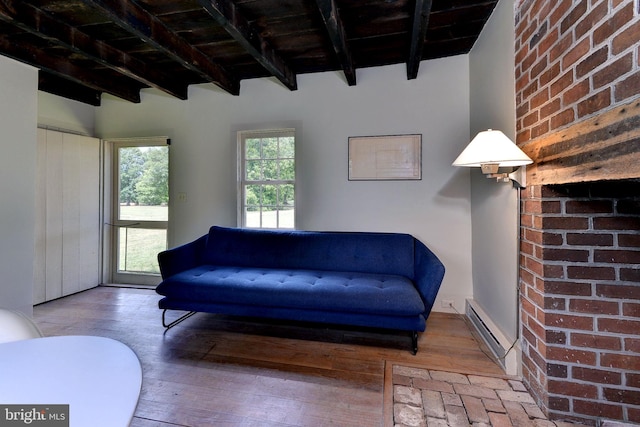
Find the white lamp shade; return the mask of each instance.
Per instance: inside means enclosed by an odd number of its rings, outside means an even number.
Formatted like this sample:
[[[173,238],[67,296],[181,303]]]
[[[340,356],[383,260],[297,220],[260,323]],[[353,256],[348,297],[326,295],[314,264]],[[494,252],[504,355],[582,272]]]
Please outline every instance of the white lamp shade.
[[[532,164],[532,159],[528,156],[512,141],[502,131],[489,129],[489,130],[479,132],[452,164],[454,166],[479,167],[484,164],[497,164],[501,167],[511,167]]]

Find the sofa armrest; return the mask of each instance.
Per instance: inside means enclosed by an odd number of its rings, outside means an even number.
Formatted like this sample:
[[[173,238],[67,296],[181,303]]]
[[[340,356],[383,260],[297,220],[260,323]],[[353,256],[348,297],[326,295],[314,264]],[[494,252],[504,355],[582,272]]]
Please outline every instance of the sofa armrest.
[[[425,314],[428,315],[433,307],[438,292],[445,274],[445,267],[435,254],[430,250],[421,242],[415,239],[414,264],[414,281],[418,290],[422,297],[425,305]]]
[[[163,280],[173,275],[197,266],[202,264],[202,260],[207,241],[208,235],[205,235],[191,242],[171,249],[163,251],[158,254],[158,260],[161,273]]]

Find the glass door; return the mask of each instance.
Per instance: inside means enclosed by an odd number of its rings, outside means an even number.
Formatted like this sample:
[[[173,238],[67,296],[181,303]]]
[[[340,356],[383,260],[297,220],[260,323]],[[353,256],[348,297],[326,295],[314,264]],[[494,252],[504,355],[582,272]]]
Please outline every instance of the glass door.
[[[166,142],[152,144],[147,141],[137,143],[129,141],[114,142],[113,162],[114,168],[113,202],[112,271],[112,282],[126,284],[155,285],[160,282],[160,272],[156,255],[167,248],[169,189],[168,183],[169,171],[169,146]]]

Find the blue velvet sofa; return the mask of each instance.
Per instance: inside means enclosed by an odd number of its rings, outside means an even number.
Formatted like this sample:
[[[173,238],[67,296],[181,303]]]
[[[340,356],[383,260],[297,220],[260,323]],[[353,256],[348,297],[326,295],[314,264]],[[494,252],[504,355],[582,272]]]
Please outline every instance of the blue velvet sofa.
[[[170,327],[182,319],[166,325],[165,316],[166,310],[183,310],[192,313],[202,312],[387,329],[409,331],[412,337],[412,352],[417,352],[418,332],[425,330],[426,320],[431,310],[444,275],[444,265],[426,246],[411,235],[395,233],[291,231],[229,228],[212,226],[207,234],[190,243],[160,253],[158,257],[163,281],[155,289],[163,297],[158,303],[163,312],[163,326]]]

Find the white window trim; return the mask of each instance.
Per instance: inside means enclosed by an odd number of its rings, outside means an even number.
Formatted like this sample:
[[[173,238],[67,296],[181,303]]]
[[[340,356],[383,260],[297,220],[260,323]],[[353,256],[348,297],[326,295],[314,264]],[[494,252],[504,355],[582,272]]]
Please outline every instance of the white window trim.
[[[275,129],[245,130],[236,131],[237,139],[237,224],[242,228],[249,228],[246,223],[246,218],[244,212],[244,204],[245,198],[244,189],[245,179],[244,181],[245,171],[245,151],[244,142],[246,139],[260,137],[267,137],[275,135],[280,136],[284,136],[284,134],[292,134],[295,140],[294,147],[294,153],[295,171],[294,180],[279,180],[251,181],[251,183],[260,184],[293,184],[295,189],[294,194],[294,229],[297,222],[297,196],[298,194],[296,182],[297,178],[297,166],[296,155],[297,137],[295,128],[277,128]],[[264,227],[249,227],[252,228],[263,228],[267,229],[272,227]],[[282,227],[282,229],[292,229],[286,228]]]

